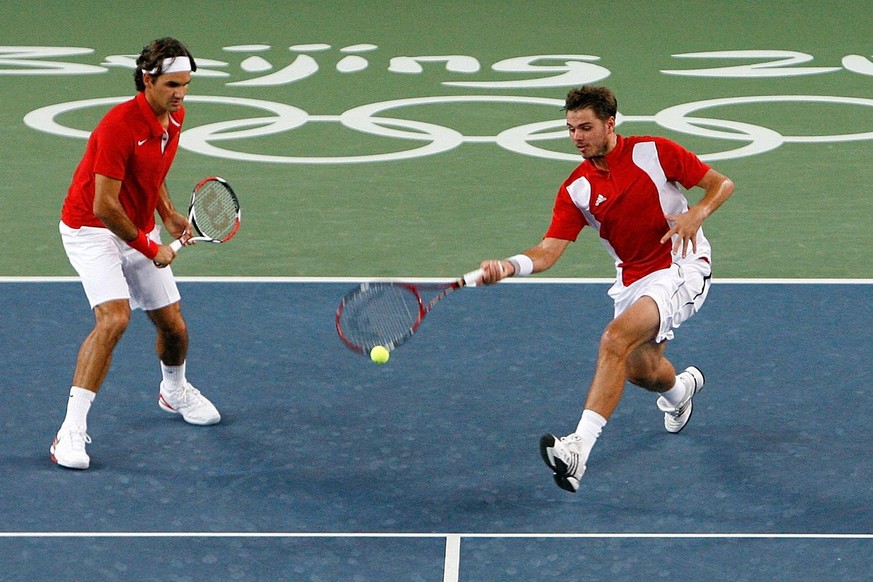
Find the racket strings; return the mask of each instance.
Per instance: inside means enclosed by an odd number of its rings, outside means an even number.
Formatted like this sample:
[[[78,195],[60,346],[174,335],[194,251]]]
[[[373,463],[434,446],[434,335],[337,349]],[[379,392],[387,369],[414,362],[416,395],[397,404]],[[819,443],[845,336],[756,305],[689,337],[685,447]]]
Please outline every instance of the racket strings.
[[[231,190],[218,181],[211,180],[198,192],[194,199],[192,213],[197,228],[203,235],[216,240],[225,240],[234,233],[237,227],[237,222],[239,207],[237,200]]]
[[[411,334],[420,317],[421,304],[418,296],[406,287],[388,284],[364,284],[345,303],[339,323],[348,341],[368,351],[374,346],[381,345],[390,349],[407,336]]]

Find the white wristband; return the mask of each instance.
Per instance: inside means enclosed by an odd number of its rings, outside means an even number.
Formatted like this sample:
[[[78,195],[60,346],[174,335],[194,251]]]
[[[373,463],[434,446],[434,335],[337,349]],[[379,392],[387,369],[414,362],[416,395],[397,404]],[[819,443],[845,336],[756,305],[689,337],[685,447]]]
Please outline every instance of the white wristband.
[[[524,254],[519,254],[508,258],[507,261],[511,263],[514,266],[515,270],[514,276],[525,277],[533,273],[534,264],[531,258]]]

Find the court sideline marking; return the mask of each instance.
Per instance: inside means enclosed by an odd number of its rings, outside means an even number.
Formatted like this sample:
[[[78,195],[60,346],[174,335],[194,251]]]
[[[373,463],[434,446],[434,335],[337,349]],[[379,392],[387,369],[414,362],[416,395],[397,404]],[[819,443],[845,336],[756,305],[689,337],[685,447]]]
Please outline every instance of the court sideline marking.
[[[189,277],[177,276],[177,282],[213,283],[355,283],[370,281],[400,280],[413,283],[442,282],[454,281],[454,278],[438,277],[411,277],[397,276],[363,277],[230,277],[210,276],[206,277],[194,276]],[[873,278],[780,278],[720,278],[712,280],[714,284],[793,284],[866,285],[873,284]],[[503,280],[500,284],[612,284],[615,278],[552,278],[535,276],[531,278],[510,278]],[[80,282],[77,276],[0,276],[0,283],[49,283]]]

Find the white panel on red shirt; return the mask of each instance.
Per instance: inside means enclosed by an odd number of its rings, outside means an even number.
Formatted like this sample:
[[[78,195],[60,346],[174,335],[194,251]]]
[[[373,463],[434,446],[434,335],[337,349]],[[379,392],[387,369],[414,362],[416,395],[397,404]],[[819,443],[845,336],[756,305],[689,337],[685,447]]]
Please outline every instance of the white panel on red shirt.
[[[574,241],[585,224],[597,230],[605,247],[616,262],[617,269],[626,286],[656,270],[668,267],[673,261],[670,243],[660,244],[660,238],[671,228],[664,215],[681,213],[688,209],[688,202],[679,187],[692,188],[710,168],[695,155],[667,138],[634,136],[630,137],[617,136],[616,146],[605,158],[609,170],[598,169],[588,160],[583,161],[560,187],[556,200],[551,224],[545,236]],[[709,259],[711,248],[701,229],[697,237],[697,253],[692,257]]]

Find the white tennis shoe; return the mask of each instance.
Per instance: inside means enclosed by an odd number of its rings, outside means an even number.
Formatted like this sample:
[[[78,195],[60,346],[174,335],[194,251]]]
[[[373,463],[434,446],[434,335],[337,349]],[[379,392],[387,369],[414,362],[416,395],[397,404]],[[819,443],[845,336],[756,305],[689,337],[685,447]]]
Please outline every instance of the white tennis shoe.
[[[186,382],[182,389],[174,392],[166,391],[162,382],[159,391],[158,403],[161,409],[174,414],[180,414],[184,420],[190,424],[199,425],[210,425],[218,423],[221,417],[216,407],[189,382]]]
[[[574,493],[578,491],[580,481],[585,472],[587,459],[583,459],[580,451],[582,438],[578,433],[573,433],[564,437],[559,438],[551,434],[547,434],[541,437],[540,444],[540,452],[544,461],[554,473],[554,479],[558,486],[565,490]]]
[[[83,470],[88,468],[90,463],[90,459],[86,451],[86,444],[91,444],[91,439],[87,433],[83,430],[62,426],[55,438],[50,448],[51,460],[61,466],[73,469],[78,469]]]
[[[664,424],[667,431],[674,434],[680,432],[687,424],[692,414],[693,408],[692,397],[702,390],[705,380],[703,373],[697,368],[692,365],[676,376],[686,386],[686,395],[679,405],[672,405],[664,397],[659,397],[657,403],[658,408],[664,412]]]

